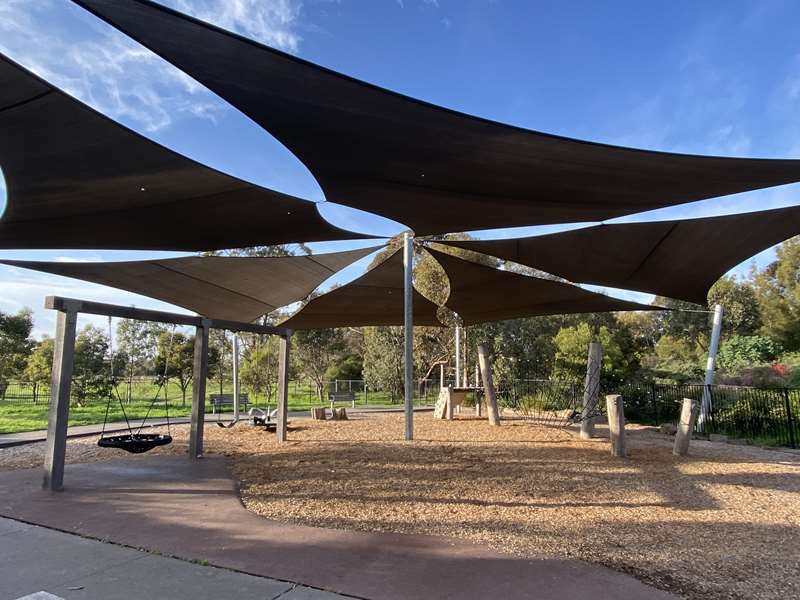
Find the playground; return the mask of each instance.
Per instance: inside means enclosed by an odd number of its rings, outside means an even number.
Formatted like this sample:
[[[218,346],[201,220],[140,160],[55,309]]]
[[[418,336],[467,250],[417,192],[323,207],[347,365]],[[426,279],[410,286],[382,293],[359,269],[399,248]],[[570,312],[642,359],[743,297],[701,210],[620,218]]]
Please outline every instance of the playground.
[[[800,521],[800,454],[693,440],[690,458],[672,456],[672,439],[649,427],[628,426],[628,460],[611,457],[605,425],[597,425],[597,440],[581,441],[575,428],[546,427],[508,418],[499,429],[465,414],[452,421],[433,419],[431,413],[417,413],[414,445],[403,441],[403,416],[356,414],[341,422],[293,418],[289,427],[290,442],[277,444],[274,436],[243,424],[231,429],[206,427],[206,457],[225,460],[246,509],[270,522],[352,531],[441,536],[479,543],[508,558],[583,560],[627,573],[651,585],[691,598],[714,597],[783,598],[796,596],[800,587],[795,529]],[[130,469],[166,460],[169,454],[186,465],[188,426],[172,426],[173,445],[154,449],[146,458],[98,449],[92,437],[68,442],[67,463],[101,463],[83,468],[97,478],[98,502],[110,496],[123,503],[110,512],[122,512],[120,529],[135,528],[130,502],[137,498],[103,479],[115,476],[101,465],[124,458]],[[14,470],[33,468],[37,485],[44,444],[0,450],[0,481],[5,482]],[[208,501],[210,496],[199,493],[181,500],[183,510]],[[142,547],[160,548],[155,519],[153,537],[142,541]]]

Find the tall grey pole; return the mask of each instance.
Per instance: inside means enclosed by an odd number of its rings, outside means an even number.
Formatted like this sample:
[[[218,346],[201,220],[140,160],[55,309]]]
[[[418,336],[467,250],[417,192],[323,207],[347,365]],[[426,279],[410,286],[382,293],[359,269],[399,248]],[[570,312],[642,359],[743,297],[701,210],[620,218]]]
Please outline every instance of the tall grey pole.
[[[288,406],[288,388],[290,361],[291,331],[288,331],[286,335],[280,337],[279,350],[279,362],[277,398],[277,415],[276,438],[279,443],[283,443],[287,440]]]
[[[201,324],[196,327],[193,366],[192,405],[190,426],[189,455],[191,459],[202,458],[203,452],[206,388],[208,372],[209,334],[211,322],[207,319],[202,319]]]
[[[457,388],[461,387],[460,383],[461,373],[461,327],[458,325],[456,325],[455,338],[455,387]]]
[[[233,417],[233,421],[236,422],[239,420],[240,408],[240,395],[239,372],[239,343],[238,336],[235,332],[233,335],[232,350],[232,364],[233,386],[233,408],[234,412]]]
[[[700,414],[698,420],[698,430],[702,432],[704,431],[705,424],[710,416],[712,406],[711,397],[711,387],[713,384],[722,323],[723,313],[723,306],[717,303],[714,308],[712,330],[704,382],[703,395]]]
[[[73,372],[77,314],[70,304],[64,311],[57,312],[56,332],[54,342],[54,356],[51,377],[51,398],[49,408],[45,454],[43,488],[52,491],[62,491],[63,485],[71,384]]]
[[[594,415],[599,399],[599,394],[603,355],[603,346],[598,342],[590,342],[587,361],[587,371],[585,381],[582,416],[580,426],[580,439],[590,439],[594,437],[594,429],[595,419]]]
[[[413,238],[410,232],[406,232],[403,239],[404,245],[403,249],[404,267],[404,376],[405,440],[413,440],[413,391],[414,387],[413,378]]]

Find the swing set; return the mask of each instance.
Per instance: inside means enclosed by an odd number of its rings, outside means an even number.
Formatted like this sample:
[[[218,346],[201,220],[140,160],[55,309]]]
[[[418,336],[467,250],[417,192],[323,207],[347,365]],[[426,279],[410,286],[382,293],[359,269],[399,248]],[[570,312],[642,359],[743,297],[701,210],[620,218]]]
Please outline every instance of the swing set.
[[[112,316],[108,315],[108,339],[110,358],[110,378],[112,391],[108,396],[100,438],[97,443],[99,447],[120,449],[130,453],[137,454],[144,453],[157,447],[167,445],[172,442],[171,429],[169,414],[169,401],[165,393],[164,402],[167,430],[167,434],[147,433],[141,433],[151,412],[167,382],[170,355],[171,355],[176,325],[172,324],[165,360],[164,370],[153,398],[150,402],[145,415],[136,430],[132,427],[123,402],[116,385],[114,366],[114,358]],[[121,435],[108,436],[105,435],[109,412],[115,394],[129,432]]]
[[[279,442],[286,441],[289,354],[291,330],[285,328],[144,309],[52,296],[45,298],[45,308],[57,311],[54,357],[45,459],[44,488],[54,491],[63,489],[63,482],[70,398],[74,362],[77,314],[91,314],[112,317],[171,324],[174,332],[175,326],[187,326],[195,328],[192,398],[189,444],[189,455],[192,459],[202,457],[205,419],[205,401],[208,370],[209,335],[211,329],[279,336],[280,340],[278,384],[276,437]],[[127,433],[119,435],[106,435],[105,430],[113,396],[109,394],[103,428],[98,445],[105,448],[116,448],[132,453],[142,453],[172,442],[168,406],[166,411],[167,434],[143,433],[148,417],[157,402],[166,380],[170,358],[169,354],[165,359],[164,376],[143,420],[138,426],[131,424],[120,397],[116,394],[127,425]],[[113,383],[114,365],[112,360],[110,366]]]

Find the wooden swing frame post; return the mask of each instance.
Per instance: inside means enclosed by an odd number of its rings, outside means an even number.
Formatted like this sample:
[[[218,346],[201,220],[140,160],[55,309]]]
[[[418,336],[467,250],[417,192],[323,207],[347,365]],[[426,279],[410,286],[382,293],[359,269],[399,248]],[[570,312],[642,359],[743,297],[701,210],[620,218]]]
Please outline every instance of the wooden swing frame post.
[[[208,319],[198,316],[145,309],[47,295],[44,305],[46,309],[58,311],[54,344],[54,355],[44,468],[43,488],[52,491],[63,491],[63,485],[70,397],[74,362],[77,314],[90,314],[196,327],[196,334],[190,442],[189,447],[190,458],[202,457],[205,401],[205,376],[208,370],[208,332],[213,328],[237,332],[246,332],[281,337],[281,360],[279,377],[283,378],[284,385],[278,387],[278,422],[284,424],[277,440],[286,441],[287,401],[287,391],[288,359],[291,333],[289,329],[228,320]]]

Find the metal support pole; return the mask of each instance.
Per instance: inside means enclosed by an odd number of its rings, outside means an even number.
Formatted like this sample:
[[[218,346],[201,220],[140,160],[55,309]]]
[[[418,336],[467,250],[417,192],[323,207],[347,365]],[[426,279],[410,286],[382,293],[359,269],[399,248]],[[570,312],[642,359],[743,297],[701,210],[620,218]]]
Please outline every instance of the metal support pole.
[[[723,312],[723,306],[720,304],[716,304],[714,310],[713,322],[706,369],[705,374],[703,394],[700,413],[698,420],[698,431],[703,432],[707,421],[710,417],[712,407],[711,388],[714,382],[714,376],[722,324]]]
[[[287,441],[288,403],[288,385],[289,375],[291,332],[285,336],[281,336],[280,340],[279,357],[279,365],[277,397],[277,418],[276,433],[277,441],[281,443]]]
[[[202,458],[203,452],[203,444],[205,409],[206,386],[208,371],[208,358],[210,321],[203,319],[200,325],[196,327],[195,336],[193,372],[192,404],[189,447],[189,455],[191,459]]]
[[[439,364],[440,368],[440,389],[444,388],[445,386],[444,364],[443,362]]]
[[[404,387],[405,429],[405,440],[413,440],[413,236],[407,231],[404,235],[403,257],[404,261]]]
[[[239,344],[238,335],[234,333],[233,335],[232,350],[232,365],[233,387],[233,421],[236,422],[239,420],[240,410],[240,393],[239,370]]]
[[[461,327],[458,325],[456,325],[455,336],[455,387],[457,388],[461,387],[460,385],[461,357]]]
[[[71,381],[73,372],[77,314],[74,310],[58,311],[54,347],[54,354],[51,381],[51,399],[49,409],[44,468],[43,488],[52,491],[62,491],[63,481],[70,399]]]

